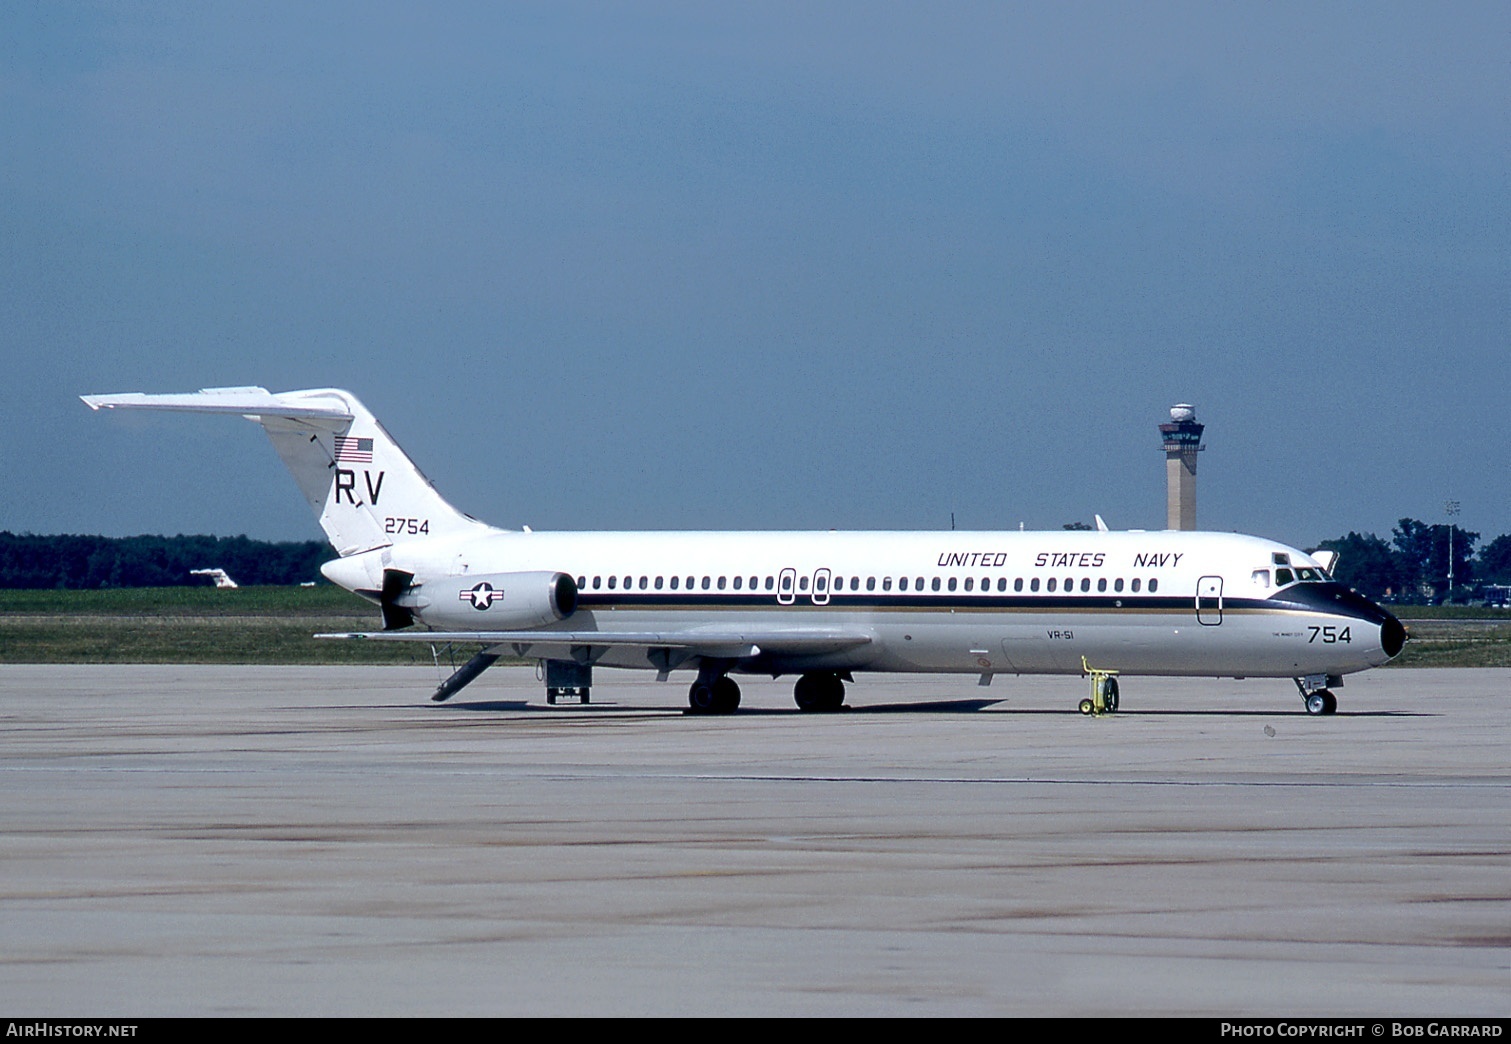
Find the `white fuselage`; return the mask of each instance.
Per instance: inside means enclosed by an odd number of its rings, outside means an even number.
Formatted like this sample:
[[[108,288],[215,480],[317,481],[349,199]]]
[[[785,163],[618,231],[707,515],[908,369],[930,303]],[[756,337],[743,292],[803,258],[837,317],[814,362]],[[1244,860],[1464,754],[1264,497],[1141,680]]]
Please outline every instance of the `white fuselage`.
[[[1346,601],[1309,555],[1275,542],[1232,534],[1176,532],[913,532],[543,533],[495,531],[481,538],[396,544],[382,553],[383,565],[413,572],[416,581],[408,600],[420,622],[444,632],[501,630],[492,608],[467,599],[478,576],[552,571],[568,574],[579,587],[576,612],[538,632],[749,632],[756,635],[817,629],[860,632],[871,638],[866,644],[837,650],[770,653],[733,665],[734,670],[790,674],[813,670],[996,673],[1080,673],[1086,664],[1136,674],[1292,677],[1360,671],[1390,659],[1381,625],[1388,616],[1355,594]],[[642,647],[610,647],[594,655],[599,666],[653,667]],[[331,575],[354,589],[375,588],[374,560],[366,577]],[[1297,580],[1304,570],[1313,570],[1314,581]]]

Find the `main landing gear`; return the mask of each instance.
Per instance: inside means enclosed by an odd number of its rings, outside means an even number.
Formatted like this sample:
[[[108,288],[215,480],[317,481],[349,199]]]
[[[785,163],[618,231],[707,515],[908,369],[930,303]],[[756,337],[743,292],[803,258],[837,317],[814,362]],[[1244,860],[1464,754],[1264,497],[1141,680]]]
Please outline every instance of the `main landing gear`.
[[[689,690],[689,713],[698,714],[730,714],[738,708],[741,697],[739,686],[727,676],[721,676],[706,678],[700,673],[699,678],[693,682]]]
[[[701,671],[697,679],[690,685],[688,697],[689,714],[729,714],[739,707],[741,695],[739,687],[729,676],[711,671]],[[830,712],[842,709],[845,695],[844,676],[835,672],[810,672],[801,676],[794,687],[794,697],[799,709],[805,712]]]
[[[1303,700],[1307,713],[1314,715],[1330,715],[1335,713],[1337,708],[1337,697],[1325,686],[1330,683],[1341,684],[1341,678],[1335,679],[1324,676],[1310,676],[1294,679]]]
[[[843,705],[845,693],[844,681],[839,674],[832,672],[811,672],[801,676],[794,688],[794,698],[799,709],[805,712],[831,712],[840,710]]]

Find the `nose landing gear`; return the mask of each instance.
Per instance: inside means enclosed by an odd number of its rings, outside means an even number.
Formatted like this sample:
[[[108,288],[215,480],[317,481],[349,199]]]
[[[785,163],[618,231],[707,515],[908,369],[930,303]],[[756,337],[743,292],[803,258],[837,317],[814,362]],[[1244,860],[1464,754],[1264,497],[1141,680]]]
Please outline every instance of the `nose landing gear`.
[[[1313,715],[1330,715],[1335,713],[1337,708],[1337,697],[1326,687],[1329,683],[1341,685],[1341,678],[1336,679],[1323,675],[1301,677],[1294,679],[1303,700],[1307,713]]]

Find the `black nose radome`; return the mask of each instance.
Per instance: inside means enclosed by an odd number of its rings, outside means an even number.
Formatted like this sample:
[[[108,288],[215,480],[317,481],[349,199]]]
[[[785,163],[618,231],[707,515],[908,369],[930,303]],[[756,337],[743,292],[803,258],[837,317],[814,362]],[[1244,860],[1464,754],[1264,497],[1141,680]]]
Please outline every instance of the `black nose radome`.
[[[1406,631],[1403,625],[1394,615],[1386,613],[1386,619],[1381,625],[1381,646],[1387,656],[1393,658],[1401,652],[1407,639]]]

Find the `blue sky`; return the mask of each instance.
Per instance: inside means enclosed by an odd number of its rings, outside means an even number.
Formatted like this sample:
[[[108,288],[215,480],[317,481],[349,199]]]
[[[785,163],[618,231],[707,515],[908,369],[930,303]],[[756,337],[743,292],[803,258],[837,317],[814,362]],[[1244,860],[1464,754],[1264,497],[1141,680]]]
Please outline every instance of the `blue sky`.
[[[1200,471],[1199,524],[1306,544],[1354,529],[1386,534],[1402,515],[1438,522],[1450,497],[1485,538],[1511,530],[1509,178],[1511,9],[1504,4],[583,3],[399,5],[16,3],[0,10],[0,402],[0,529],[37,532],[203,532],[298,540],[320,534],[258,429],[233,419],[91,415],[77,394],[243,385],[349,388],[365,400],[452,502],[491,523],[540,529],[935,528],[1050,528],[1100,512],[1115,529],[1163,526],[1165,477],[1156,428],[1173,402],[1192,401],[1209,428]]]

